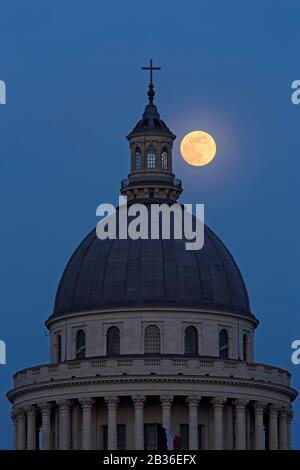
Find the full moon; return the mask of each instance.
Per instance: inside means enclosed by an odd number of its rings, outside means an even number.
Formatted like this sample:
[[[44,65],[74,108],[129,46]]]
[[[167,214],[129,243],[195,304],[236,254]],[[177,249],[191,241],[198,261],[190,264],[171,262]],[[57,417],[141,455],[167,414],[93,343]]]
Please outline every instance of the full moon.
[[[196,166],[202,166],[206,165],[212,161],[215,156],[216,152],[216,144],[212,136],[206,132],[202,131],[193,131],[184,136],[181,142],[180,149],[181,154],[185,161],[191,165]]]

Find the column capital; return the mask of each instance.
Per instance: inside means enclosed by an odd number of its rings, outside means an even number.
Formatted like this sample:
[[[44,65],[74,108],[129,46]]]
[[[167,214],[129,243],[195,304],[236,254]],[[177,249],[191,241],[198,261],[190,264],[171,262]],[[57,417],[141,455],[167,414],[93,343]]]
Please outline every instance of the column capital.
[[[166,406],[171,406],[173,402],[174,398],[174,396],[170,395],[161,395],[160,398],[160,402],[163,407]]]
[[[198,406],[200,401],[202,397],[197,395],[189,395],[191,396],[187,396],[186,401],[189,407],[196,407]]]
[[[114,408],[112,407],[117,407],[117,406],[119,402],[119,398],[116,396],[108,396],[104,397],[106,403],[108,407]]]
[[[26,418],[26,413],[24,408],[22,407],[18,408],[15,411],[18,420],[25,420]]]
[[[81,398],[83,399],[79,399],[79,402],[82,408],[82,409],[86,409],[91,410],[93,407],[95,403],[95,400],[92,398]]]
[[[132,401],[135,407],[136,406],[144,406],[146,399],[147,398],[143,395],[135,395],[133,396],[132,397]]]
[[[51,402],[41,402],[37,404],[38,408],[42,413],[42,414],[46,414],[48,413],[50,414],[53,409],[54,406],[53,405]]]
[[[269,406],[269,410],[270,416],[277,417],[280,409],[280,406],[276,404],[272,404]]]
[[[264,412],[265,408],[267,407],[267,403],[263,401],[256,401],[253,403],[253,407],[256,413],[257,412]]]
[[[225,405],[225,403],[227,399],[224,397],[213,397],[210,401],[214,409],[223,409]]]
[[[28,406],[25,410],[28,417],[35,417],[36,413],[37,409],[36,411],[36,407],[35,405],[32,405]]]
[[[279,418],[284,418],[285,420],[288,416],[290,412],[290,408],[287,406],[281,406],[279,409]]]
[[[236,410],[244,410],[247,405],[249,402],[249,400],[243,399],[237,399],[233,400],[233,402],[234,405]]]
[[[72,401],[69,399],[64,399],[66,400],[61,400],[57,401],[57,405],[61,411],[67,411],[71,408],[72,404]]]

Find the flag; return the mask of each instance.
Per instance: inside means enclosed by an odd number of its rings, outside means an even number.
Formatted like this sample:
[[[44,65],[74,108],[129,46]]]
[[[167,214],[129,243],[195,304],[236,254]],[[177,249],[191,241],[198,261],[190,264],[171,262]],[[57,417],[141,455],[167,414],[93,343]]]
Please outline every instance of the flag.
[[[180,450],[181,444],[181,438],[174,433],[164,428],[162,425],[158,424],[157,429],[157,450]]]

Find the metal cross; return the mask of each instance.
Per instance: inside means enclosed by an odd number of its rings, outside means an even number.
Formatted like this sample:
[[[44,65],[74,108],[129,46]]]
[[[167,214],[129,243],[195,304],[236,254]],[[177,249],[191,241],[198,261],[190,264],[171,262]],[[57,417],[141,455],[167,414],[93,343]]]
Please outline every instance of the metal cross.
[[[161,70],[161,67],[157,67],[153,66],[153,61],[154,60],[150,59],[150,66],[144,66],[143,65],[142,70],[149,70],[150,72],[150,86],[153,86],[153,71],[157,70]]]

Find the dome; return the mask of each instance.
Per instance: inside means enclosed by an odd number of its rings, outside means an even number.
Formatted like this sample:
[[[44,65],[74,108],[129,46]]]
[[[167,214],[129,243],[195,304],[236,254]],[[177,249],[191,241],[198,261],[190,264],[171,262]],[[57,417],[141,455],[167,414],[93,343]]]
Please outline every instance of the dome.
[[[188,308],[209,311],[224,311],[252,317],[246,288],[238,266],[220,239],[206,226],[203,249],[196,251],[186,250],[186,239],[172,239],[123,240],[118,237],[114,239],[99,240],[95,229],[90,232],[75,251],[66,267],[61,279],[57,293],[52,317],[78,312],[118,308],[122,309],[161,308]],[[130,203],[146,201],[146,206],[161,200],[168,204],[176,201],[182,191],[181,184],[172,174],[172,147],[175,136],[161,118],[157,108],[153,103],[155,93],[152,78],[152,71],[159,69],[154,67],[151,59],[150,66],[144,69],[150,71],[150,80],[148,92],[149,102],[146,106],[142,118],[127,137],[133,149],[140,140],[145,148],[151,147],[151,154],[139,152],[140,160],[137,167],[135,152],[130,157],[131,171],[122,188]],[[161,148],[167,148],[167,169],[162,166]]]
[[[151,240],[111,239],[99,240],[95,229],[91,231],[74,252],[64,271],[58,288],[52,317],[75,312],[117,308],[145,308],[149,307],[168,308],[186,308],[227,311],[252,317],[246,288],[237,264],[223,243],[206,225],[205,228],[204,247],[199,251],[185,249],[185,239]]]

